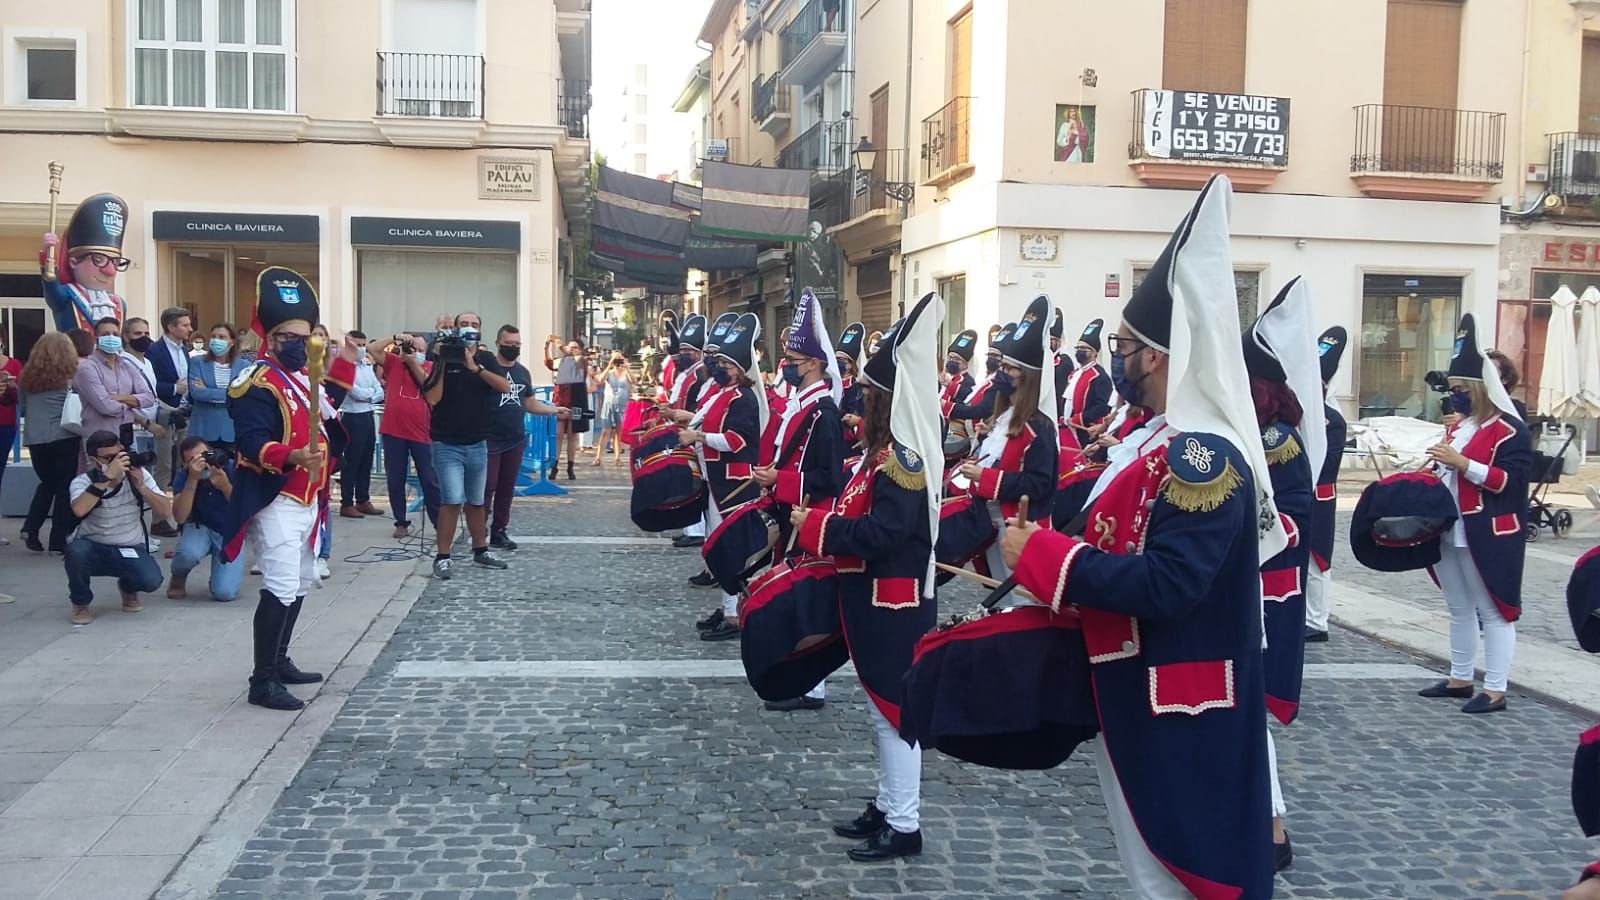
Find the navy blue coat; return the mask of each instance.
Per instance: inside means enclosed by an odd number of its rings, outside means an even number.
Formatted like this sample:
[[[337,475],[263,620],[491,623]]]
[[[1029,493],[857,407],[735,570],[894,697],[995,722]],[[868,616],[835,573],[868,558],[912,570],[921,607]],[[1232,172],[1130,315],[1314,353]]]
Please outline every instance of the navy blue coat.
[[[1261,430],[1276,505],[1289,541],[1288,547],[1261,565],[1261,578],[1267,646],[1265,654],[1265,686],[1268,709],[1285,725],[1293,721],[1298,711],[1304,660],[1305,595],[1304,587],[1310,555],[1305,533],[1315,504],[1310,462],[1296,428],[1282,422],[1274,422]]]

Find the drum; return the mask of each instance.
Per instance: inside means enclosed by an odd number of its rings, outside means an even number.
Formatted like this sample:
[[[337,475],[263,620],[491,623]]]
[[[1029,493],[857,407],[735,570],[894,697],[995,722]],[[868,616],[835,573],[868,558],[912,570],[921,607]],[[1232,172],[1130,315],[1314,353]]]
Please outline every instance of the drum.
[[[1590,653],[1600,653],[1600,546],[1585,553],[1576,563],[1566,588],[1568,610],[1574,633],[1580,648]]]
[[[707,537],[702,547],[702,555],[708,570],[725,593],[739,593],[748,578],[770,561],[780,533],[779,523],[772,513],[773,500],[769,497],[763,496],[734,507],[724,513],[722,520]]]
[[[740,602],[741,654],[747,678],[761,699],[776,701],[798,698],[850,659],[841,624],[837,574],[833,560],[801,557],[778,564],[752,581]]]
[[[699,521],[706,507],[707,490],[694,449],[677,446],[678,427],[669,425],[647,431],[630,453],[633,486],[630,508],[631,518],[638,527],[647,532],[656,532],[685,527]]]
[[[941,505],[939,531],[935,547],[935,557],[938,562],[961,568],[981,556],[997,537],[998,530],[990,514],[987,502],[983,499],[966,493],[943,497]],[[937,576],[937,583],[942,584],[955,576],[941,570]]]
[[[951,427],[943,439],[943,453],[947,467],[953,465],[970,456],[974,448],[973,438],[966,434],[964,429],[958,429],[955,422]]]
[[[1075,612],[1052,613],[1047,607],[1024,604],[951,624],[921,637],[915,650],[912,665],[904,677],[900,737],[965,761],[990,768],[1033,770],[1049,769],[1065,761],[1079,744],[1098,734],[1098,716],[1094,700],[1088,656]]]
[[[1069,454],[1074,462],[1069,468],[1062,468],[1052,508],[1052,524],[1058,530],[1062,529],[1076,517],[1084,508],[1095,484],[1107,465],[1105,461],[1089,461],[1082,459],[1080,450],[1062,452],[1063,463]]]
[[[645,430],[646,426],[656,424],[648,421],[654,408],[654,404],[647,400],[630,400],[625,407],[619,430],[623,443],[631,447],[635,444],[638,438],[638,432]]]
[[[1351,521],[1350,543],[1353,554],[1361,564],[1378,571],[1397,572],[1428,568],[1441,559],[1440,540],[1453,526],[1458,516],[1458,508],[1454,497],[1437,476],[1427,471],[1393,474],[1367,485],[1359,498]]]

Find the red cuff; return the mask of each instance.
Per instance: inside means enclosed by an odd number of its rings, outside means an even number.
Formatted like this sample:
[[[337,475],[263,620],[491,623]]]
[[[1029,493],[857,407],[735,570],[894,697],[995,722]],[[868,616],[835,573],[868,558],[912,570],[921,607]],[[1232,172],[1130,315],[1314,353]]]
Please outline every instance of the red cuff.
[[[1291,548],[1298,547],[1300,540],[1300,532],[1293,518],[1280,512],[1279,517],[1288,539],[1287,547]]]
[[[1059,611],[1062,604],[1071,566],[1076,558],[1088,545],[1079,540],[1044,528],[1029,538],[1013,572],[1016,580],[1039,600],[1049,604],[1052,610]]]
[[[1483,489],[1497,494],[1503,491],[1507,485],[1507,473],[1501,468],[1489,466],[1487,475],[1482,485]]]
[[[330,364],[324,380],[347,390],[351,389],[356,375],[355,364],[336,355]]]
[[[793,506],[802,504],[803,475],[796,471],[783,470],[776,472],[776,481],[772,488],[775,499],[779,502]]]
[[[1591,864],[1585,868],[1579,880],[1580,882],[1595,877],[1600,877],[1600,861]]]
[[[728,445],[730,453],[739,453],[743,451],[747,445],[743,436],[736,432],[726,432],[719,434]]]
[[[278,442],[268,442],[262,446],[259,456],[260,465],[265,469],[276,474],[280,474],[287,468],[291,449],[288,445]]]
[[[941,402],[940,410],[942,418],[949,419],[953,411],[954,402],[949,400],[945,400]]]
[[[825,540],[825,533],[828,520],[836,514],[818,509],[809,509],[796,537],[796,544],[803,550],[817,556],[824,555],[823,547]]]
[[[986,499],[996,499],[1003,473],[1000,469],[993,467],[984,467],[981,471],[979,478],[973,487],[973,493]]]

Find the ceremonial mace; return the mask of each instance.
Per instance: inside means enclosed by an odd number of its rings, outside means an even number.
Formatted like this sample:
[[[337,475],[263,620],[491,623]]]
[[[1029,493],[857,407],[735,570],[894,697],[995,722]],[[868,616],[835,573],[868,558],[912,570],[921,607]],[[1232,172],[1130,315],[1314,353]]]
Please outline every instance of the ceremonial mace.
[[[55,235],[57,223],[57,206],[61,185],[61,178],[64,168],[61,163],[53,160],[48,163],[49,177],[49,232]],[[47,248],[45,270],[43,277],[46,282],[53,282],[57,280],[57,244],[52,244]]]
[[[325,373],[327,348],[325,340],[316,334],[307,338],[307,371],[309,380],[310,406],[308,417],[310,428],[310,439],[308,447],[313,455],[321,451],[321,382]],[[312,472],[313,484],[320,479],[320,463],[316,471]]]

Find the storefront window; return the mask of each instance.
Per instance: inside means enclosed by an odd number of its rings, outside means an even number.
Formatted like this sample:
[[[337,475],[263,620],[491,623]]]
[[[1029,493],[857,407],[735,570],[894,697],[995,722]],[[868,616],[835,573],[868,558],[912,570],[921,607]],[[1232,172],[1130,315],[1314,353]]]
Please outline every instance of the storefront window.
[[[1541,374],[1544,363],[1547,332],[1551,314],[1550,298],[1564,285],[1579,297],[1590,287],[1600,288],[1600,272],[1535,270],[1532,274],[1530,299],[1501,300],[1499,307],[1496,347],[1510,357],[1517,366],[1521,381],[1511,394],[1525,403],[1534,415],[1542,411],[1536,408]],[[1582,304],[1575,308],[1575,330],[1582,322]]]
[[[1239,315],[1239,324],[1242,335],[1252,327],[1258,315],[1260,292],[1261,272],[1253,270],[1234,270],[1234,279]],[[1135,267],[1132,271],[1129,295],[1137,289],[1149,272],[1149,267]],[[1066,324],[1066,338],[1064,345],[1069,347],[1073,344],[1072,333],[1072,324],[1069,320]]]
[[[517,254],[505,252],[361,249],[358,255],[359,325],[369,336],[389,335],[404,331],[432,332],[437,315],[473,311],[478,313],[483,321],[485,343],[493,342],[493,333],[503,324],[517,324]],[[536,340],[524,339],[528,347],[537,344],[544,335],[538,335]]]
[[[939,341],[940,359],[944,357],[944,348],[948,347],[955,334],[966,328],[966,276],[962,274],[937,280],[936,287],[946,306],[946,314]]]
[[[1395,415],[1439,421],[1438,396],[1423,381],[1428,370],[1447,370],[1459,319],[1462,287],[1462,278],[1368,275],[1364,276],[1357,392],[1360,418]]]
[[[269,266],[285,266],[301,273],[320,291],[317,248],[252,244],[206,244],[193,246],[175,245],[171,248],[174,262],[169,304],[189,309],[196,330],[205,330],[222,321],[241,329],[247,328],[252,317],[256,296],[256,282],[261,271]]]

